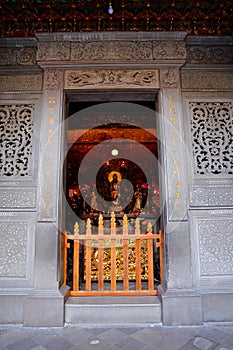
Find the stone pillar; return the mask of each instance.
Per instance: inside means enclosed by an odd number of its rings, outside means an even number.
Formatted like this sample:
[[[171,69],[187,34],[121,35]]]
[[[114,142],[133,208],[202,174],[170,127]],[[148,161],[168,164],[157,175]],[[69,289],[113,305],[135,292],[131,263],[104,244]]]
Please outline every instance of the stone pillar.
[[[198,324],[202,323],[202,317],[201,298],[191,291],[192,285],[192,277],[190,247],[190,234],[187,219],[188,201],[187,178],[187,169],[191,166],[189,154],[184,137],[184,126],[180,82],[179,66],[160,70],[160,83],[161,87],[160,96],[160,125],[161,151],[164,165],[165,181],[163,188],[165,200],[165,242],[167,254],[164,260],[164,268],[165,272],[164,281],[166,281],[160,289],[162,304],[162,318],[165,325],[178,325]]]
[[[60,236],[58,216],[59,190],[59,178],[62,167],[60,154],[61,150],[62,99],[63,87],[63,71],[49,69],[45,69],[44,76],[44,84],[42,108],[42,116],[40,138],[40,153],[39,160],[40,168],[39,173],[38,218],[36,237],[35,274],[34,287],[32,294],[25,299],[25,309],[24,322],[25,326],[62,326],[64,321],[64,297],[69,288],[63,285],[59,291],[59,262],[58,260],[60,247],[59,246]]]

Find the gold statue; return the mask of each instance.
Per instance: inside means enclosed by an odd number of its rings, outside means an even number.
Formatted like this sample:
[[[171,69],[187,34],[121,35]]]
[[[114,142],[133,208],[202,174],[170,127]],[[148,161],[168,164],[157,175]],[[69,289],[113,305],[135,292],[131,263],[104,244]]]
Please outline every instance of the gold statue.
[[[120,173],[116,171],[112,171],[109,175],[108,178],[110,182],[110,192],[112,201],[116,201],[119,196],[119,184],[122,178]]]

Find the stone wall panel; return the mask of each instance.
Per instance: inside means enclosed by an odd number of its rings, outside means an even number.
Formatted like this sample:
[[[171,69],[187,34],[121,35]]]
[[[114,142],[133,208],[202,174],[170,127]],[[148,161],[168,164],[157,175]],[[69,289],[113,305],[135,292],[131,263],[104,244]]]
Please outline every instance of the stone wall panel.
[[[0,75],[0,92],[5,93],[19,92],[34,91],[41,91],[42,89],[42,74],[25,74],[7,75],[3,74],[5,75]]]
[[[191,243],[192,257],[192,263],[194,274],[194,287],[217,288],[228,288],[233,286],[233,267],[232,263],[233,259],[233,238],[232,234],[233,230],[233,210],[221,209],[212,209],[210,210],[195,210],[190,212]]]
[[[35,228],[35,213],[9,212],[0,212],[0,242],[1,240],[0,249],[0,287],[28,287],[32,286],[33,280],[34,252]]]
[[[181,85],[183,90],[191,90],[202,91],[200,90],[209,91],[226,91],[233,90],[233,72],[229,71],[230,72],[215,72],[211,71],[207,72],[201,71],[181,71]]]
[[[28,208],[35,209],[36,205],[36,189],[27,189],[29,188],[21,189],[4,188],[0,188],[0,208],[7,209],[23,209]]]

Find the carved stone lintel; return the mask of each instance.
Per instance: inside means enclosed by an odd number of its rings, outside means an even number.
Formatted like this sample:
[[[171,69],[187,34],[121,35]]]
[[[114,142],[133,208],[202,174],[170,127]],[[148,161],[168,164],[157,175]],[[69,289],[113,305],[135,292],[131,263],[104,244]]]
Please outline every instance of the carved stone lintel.
[[[186,58],[186,49],[184,39],[178,39],[156,40],[152,37],[151,40],[144,40],[136,36],[134,40],[125,39],[119,40],[109,39],[111,40],[98,40],[94,38],[91,40],[73,40],[70,36],[70,41],[66,41],[68,37],[63,41],[57,40],[59,41],[50,40],[44,42],[42,38],[38,43],[37,56],[38,61],[89,62],[126,62],[130,61],[134,62],[149,61],[153,62],[173,60],[176,61],[180,60],[184,61]]]
[[[138,69],[108,69],[110,70],[102,69],[86,69],[88,70],[76,71],[65,71],[65,89],[84,88],[93,88],[118,87],[137,87],[146,88],[150,87],[157,88],[159,87],[158,74],[158,70]]]
[[[0,75],[0,92],[30,91],[41,91],[42,89],[42,74],[24,74],[22,75]]]
[[[91,42],[71,42],[71,60],[78,61],[99,61],[97,60],[106,61],[121,61],[136,60],[134,61],[143,60],[152,60],[152,43],[149,41],[112,41],[100,42],[95,41]]]
[[[224,91],[229,90],[233,90],[233,72],[200,72],[192,71],[194,72],[189,72],[185,71],[187,72],[182,72],[181,76],[182,88],[186,90],[202,90],[209,91],[214,90],[214,91],[218,90],[222,90]]]
[[[170,69],[161,69],[160,72],[160,84],[161,88],[177,88],[180,86],[179,71],[178,69],[174,68]]]

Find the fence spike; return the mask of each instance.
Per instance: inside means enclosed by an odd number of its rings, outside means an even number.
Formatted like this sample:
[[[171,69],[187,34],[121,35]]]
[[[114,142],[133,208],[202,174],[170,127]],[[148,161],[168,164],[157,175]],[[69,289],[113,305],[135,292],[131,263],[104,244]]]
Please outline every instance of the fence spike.
[[[91,220],[92,219],[88,218],[86,224],[86,235],[91,235]]]
[[[79,235],[79,225],[77,221],[74,226],[74,235],[77,236]]]
[[[147,228],[147,230],[148,234],[152,234],[152,226],[151,222],[149,222]]]
[[[138,216],[135,221],[135,235],[139,235],[140,237],[140,222]]]
[[[115,213],[113,211],[111,214],[111,234],[113,234],[114,236],[116,229]]]
[[[98,224],[98,233],[99,235],[103,235],[104,225],[103,219],[103,215],[101,214],[99,215]]]
[[[123,219],[123,235],[128,235],[128,218],[126,214],[124,214]]]

